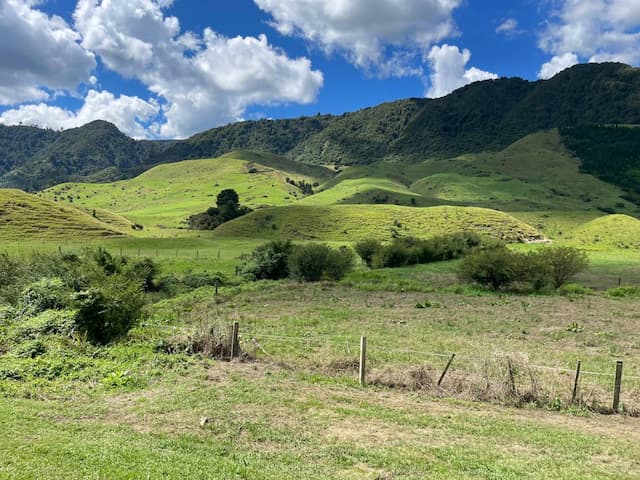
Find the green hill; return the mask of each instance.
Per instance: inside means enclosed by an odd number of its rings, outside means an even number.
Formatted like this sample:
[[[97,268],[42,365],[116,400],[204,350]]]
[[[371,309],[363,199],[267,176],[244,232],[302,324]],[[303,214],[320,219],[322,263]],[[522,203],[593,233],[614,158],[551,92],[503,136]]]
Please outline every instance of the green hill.
[[[468,154],[453,158],[410,164],[400,164],[382,161],[371,165],[349,167],[322,186],[322,192],[304,199],[300,203],[311,205],[327,205],[339,203],[392,204],[411,206],[428,206],[443,205],[476,206],[509,211],[540,211],[549,210],[590,211],[640,213],[637,206],[628,200],[624,190],[580,171],[580,163],[563,145],[556,129],[530,135],[514,143],[501,152]]]
[[[238,192],[242,204],[253,208],[264,206],[292,204],[304,195],[299,188],[286,182],[287,178],[313,183],[331,178],[332,172],[322,167],[305,165],[268,155],[248,152],[237,152],[215,159],[192,160],[171,164],[164,164],[153,168],[133,179],[104,184],[78,183],[66,183],[47,189],[39,194],[44,198],[90,209],[103,209],[123,216],[147,229],[182,227],[185,219],[193,214],[201,212],[215,204],[216,195],[223,189],[232,188]]]
[[[574,243],[581,245],[592,245],[605,247],[628,248],[640,249],[640,220],[624,215],[608,215],[591,221],[581,226],[572,233],[570,240]]]
[[[125,231],[111,226],[84,212],[72,207],[60,205],[55,203],[15,189],[0,189],[0,239],[4,241],[11,241],[29,239],[87,239],[123,235]]]
[[[295,205],[261,209],[222,225],[215,232],[216,236],[243,238],[286,238],[302,240],[341,241],[356,241],[368,238],[378,238],[386,241],[398,235],[407,236],[427,237],[465,230],[470,230],[511,242],[526,242],[543,239],[542,235],[532,227],[508,215],[498,211],[478,208],[450,207],[415,208],[384,205],[356,205],[314,206]]]
[[[337,116],[321,115],[296,119],[241,122],[209,130],[182,141],[161,142],[133,141],[106,122],[94,122],[83,127],[62,132],[45,131],[28,127],[0,127],[0,186],[12,186],[33,189],[66,181],[105,181],[131,177],[154,165],[188,159],[215,158],[235,150],[249,150],[280,155],[303,163],[337,165],[369,165],[383,160],[398,164],[419,163],[429,159],[442,159],[475,153],[499,151],[527,135],[544,130],[591,124],[640,124],[640,108],[636,95],[640,87],[640,69],[617,63],[575,65],[549,80],[533,82],[518,79],[502,79],[479,82],[464,87],[441,99],[405,99]],[[604,162],[586,154],[588,172],[600,172]],[[626,188],[636,188],[636,177],[632,177],[632,185]],[[576,148],[581,159],[584,152]]]

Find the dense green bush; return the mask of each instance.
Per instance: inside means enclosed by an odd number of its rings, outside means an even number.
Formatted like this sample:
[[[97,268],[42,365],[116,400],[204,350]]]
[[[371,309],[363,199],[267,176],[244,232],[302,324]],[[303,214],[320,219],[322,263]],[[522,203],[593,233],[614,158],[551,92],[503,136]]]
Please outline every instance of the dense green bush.
[[[336,250],[324,244],[314,244],[300,245],[296,246],[289,257],[289,269],[291,277],[299,281],[303,281],[312,282],[324,279],[333,280],[338,280],[344,277],[353,267],[353,251],[347,247],[342,247]]]
[[[477,252],[464,258],[460,267],[459,273],[462,279],[468,281],[475,282],[495,290],[508,286],[517,279],[520,274],[517,255],[504,247],[494,249]]]
[[[85,334],[90,342],[100,344],[105,344],[126,334],[140,315],[144,302],[144,298],[141,286],[122,277],[107,280],[102,286],[78,292],[74,295],[73,303],[77,310],[75,323],[78,331]]]
[[[458,273],[462,279],[478,283],[494,290],[507,287],[515,283],[525,284],[535,291],[541,290],[547,287],[558,289],[564,285],[571,278],[587,268],[588,260],[585,252],[569,247],[551,247],[528,253],[517,253],[502,247],[477,252],[464,258]]]
[[[264,279],[275,280],[286,278],[289,276],[289,270],[288,259],[293,249],[292,241],[286,240],[281,241],[272,241],[259,246],[250,254],[243,257],[239,269],[239,273],[254,280],[260,280]]]
[[[376,253],[383,248],[382,244],[379,240],[371,239],[366,239],[359,242],[355,245],[355,251],[362,259],[366,263],[368,267],[372,267],[373,258]]]
[[[43,253],[22,257],[12,257],[0,254],[0,266],[15,268],[10,272],[0,273],[5,281],[0,286],[0,302],[10,305],[11,321],[19,325],[14,330],[20,337],[33,338],[39,335],[54,334],[70,335],[73,331],[83,334],[92,342],[103,344],[124,335],[140,315],[145,298],[143,292],[151,290],[155,284],[155,276],[158,270],[157,265],[150,259],[131,261],[124,257],[115,257],[103,249],[85,249],[80,254]]]
[[[388,245],[383,246],[379,242],[371,241],[362,242],[355,247],[362,250],[364,254],[372,256],[369,265],[374,268],[392,268],[447,260],[459,258],[476,249],[488,246],[492,247],[502,244],[496,241],[484,238],[473,232],[459,232],[434,237],[427,239],[421,239],[413,237],[402,237],[396,238]]]

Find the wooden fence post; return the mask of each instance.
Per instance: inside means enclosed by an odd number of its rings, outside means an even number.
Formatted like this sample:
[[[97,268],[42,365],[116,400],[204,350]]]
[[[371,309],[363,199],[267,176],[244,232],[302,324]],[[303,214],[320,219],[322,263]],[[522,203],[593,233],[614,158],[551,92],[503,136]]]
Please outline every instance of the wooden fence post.
[[[577,397],[578,390],[579,386],[579,381],[581,365],[581,361],[578,361],[577,364],[574,383],[573,391],[572,395],[571,404],[574,404]]]
[[[512,396],[515,397],[517,396],[517,389],[515,381],[515,370],[510,357],[507,357],[508,369],[509,378],[510,384],[510,388]]]
[[[362,335],[360,345],[360,352],[359,375],[359,382],[361,386],[366,386],[366,356],[367,340],[365,336]]]
[[[239,322],[234,322],[231,331],[230,355],[230,360],[238,356],[237,348],[238,344],[238,340]]]
[[[614,391],[613,404],[612,406],[614,414],[618,412],[620,401],[620,397],[621,383],[622,375],[623,361],[617,361],[616,366],[615,380]]]
[[[453,353],[450,358],[446,366],[439,379],[437,383],[438,386],[440,386],[443,380],[455,357],[455,353]]]

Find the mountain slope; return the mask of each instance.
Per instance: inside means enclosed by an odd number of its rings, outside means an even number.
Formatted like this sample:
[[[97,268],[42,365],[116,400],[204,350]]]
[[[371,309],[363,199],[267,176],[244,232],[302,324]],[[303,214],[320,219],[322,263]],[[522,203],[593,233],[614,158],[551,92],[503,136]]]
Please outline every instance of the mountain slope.
[[[83,127],[63,132],[42,131],[31,127],[0,127],[0,186],[16,186],[31,189],[83,178],[90,181],[129,178],[156,164],[199,158],[215,158],[234,150],[248,150],[285,156],[289,159],[311,164],[368,165],[382,160],[404,164],[490,151],[500,151],[524,136],[543,130],[576,126],[583,124],[640,124],[640,69],[617,63],[577,65],[562,72],[550,80],[531,82],[519,79],[489,80],[468,85],[440,99],[405,99],[338,116],[320,115],[296,119],[241,122],[209,130],[182,141],[166,142],[133,141],[105,122],[94,122]],[[639,188],[635,179],[628,188]]]

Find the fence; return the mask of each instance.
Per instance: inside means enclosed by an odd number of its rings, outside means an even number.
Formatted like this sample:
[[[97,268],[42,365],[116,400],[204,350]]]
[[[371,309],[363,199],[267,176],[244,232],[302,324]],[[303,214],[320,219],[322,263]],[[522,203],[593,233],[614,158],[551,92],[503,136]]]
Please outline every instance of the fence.
[[[287,336],[242,329],[237,321],[229,329],[227,359],[237,358],[242,352],[251,352],[251,356],[296,366],[319,368],[329,374],[345,375],[361,386],[374,385],[429,390],[441,396],[462,396],[476,400],[508,401],[521,404],[530,403],[549,408],[565,408],[582,407],[604,413],[617,413],[640,414],[640,376],[624,374],[624,363],[620,360],[613,362],[611,372],[594,371],[584,367],[588,362],[578,361],[575,367],[562,367],[536,364],[522,358],[522,354],[497,354],[482,356],[473,356],[457,353],[446,353],[409,350],[386,344],[380,338],[373,341],[365,336],[359,338],[343,336]]]

